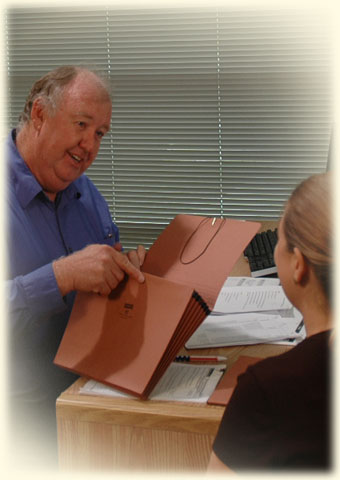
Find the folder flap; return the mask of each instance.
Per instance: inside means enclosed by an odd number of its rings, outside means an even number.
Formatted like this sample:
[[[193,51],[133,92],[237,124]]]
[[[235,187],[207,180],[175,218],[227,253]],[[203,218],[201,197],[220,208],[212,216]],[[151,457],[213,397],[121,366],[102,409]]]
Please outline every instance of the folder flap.
[[[143,395],[148,383],[155,372],[177,329],[178,340],[183,345],[188,335],[181,339],[181,323],[184,313],[192,301],[193,291],[190,287],[176,284],[170,281],[145,273],[145,281],[142,285],[133,279],[127,279],[107,297],[89,293],[78,293],[68,324],[55,359],[56,364],[85,376],[138,395]],[[168,361],[170,363],[176,355],[177,349]],[[200,315],[200,323],[206,315]]]
[[[219,218],[214,221],[207,217],[180,214],[176,216],[172,222],[167,226],[150,248],[142,268],[143,271],[186,285],[190,286],[200,294],[212,311],[222,285],[245,248],[260,228],[260,223]]]

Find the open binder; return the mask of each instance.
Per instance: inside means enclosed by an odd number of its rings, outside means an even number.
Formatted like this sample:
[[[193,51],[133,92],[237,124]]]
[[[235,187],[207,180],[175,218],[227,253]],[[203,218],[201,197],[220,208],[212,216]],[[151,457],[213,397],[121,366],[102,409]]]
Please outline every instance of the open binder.
[[[260,223],[223,219],[214,220],[206,217],[187,215],[178,215],[161,234],[149,250],[142,269],[145,275],[145,281],[142,285],[129,277],[106,297],[91,293],[78,292],[70,318],[54,361],[56,365],[143,398],[147,398],[178,352],[210,312],[223,284],[243,250],[259,229]]]

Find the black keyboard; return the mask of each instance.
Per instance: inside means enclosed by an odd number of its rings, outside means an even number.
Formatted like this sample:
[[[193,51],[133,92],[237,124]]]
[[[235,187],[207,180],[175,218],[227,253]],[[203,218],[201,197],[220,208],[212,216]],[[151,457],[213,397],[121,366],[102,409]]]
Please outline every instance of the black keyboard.
[[[277,240],[277,229],[273,230],[269,230],[256,234],[244,251],[244,255],[248,260],[252,277],[277,277],[277,268],[274,262],[274,251]]]

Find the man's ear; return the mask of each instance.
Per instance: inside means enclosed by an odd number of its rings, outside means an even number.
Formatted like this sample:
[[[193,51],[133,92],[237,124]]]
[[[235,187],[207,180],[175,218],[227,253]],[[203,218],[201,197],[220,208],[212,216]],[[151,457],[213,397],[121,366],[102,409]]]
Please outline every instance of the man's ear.
[[[294,247],[293,252],[294,269],[293,274],[293,279],[296,284],[302,284],[306,278],[308,273],[308,264],[304,256],[299,249],[300,248]]]
[[[35,99],[32,105],[31,112],[31,120],[35,129],[39,131],[41,128],[45,115],[45,108],[41,99],[37,98],[38,99]]]

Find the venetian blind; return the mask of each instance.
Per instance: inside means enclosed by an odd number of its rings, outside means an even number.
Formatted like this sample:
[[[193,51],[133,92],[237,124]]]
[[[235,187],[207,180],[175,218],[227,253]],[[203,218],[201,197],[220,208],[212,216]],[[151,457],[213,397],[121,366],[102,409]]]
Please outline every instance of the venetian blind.
[[[64,64],[88,64],[106,73],[112,82],[114,93],[114,102],[111,133],[104,139],[100,153],[88,173],[108,201],[114,219],[120,227],[123,244],[131,247],[138,243],[149,245],[169,221],[178,213],[187,213],[238,218],[270,219],[279,217],[285,201],[296,184],[305,177],[326,169],[331,125],[331,54],[328,19],[323,13],[311,10],[204,8],[105,9],[101,8],[12,8],[7,13],[7,58],[9,99],[8,126],[14,126],[30,87],[34,80],[56,66]]]

